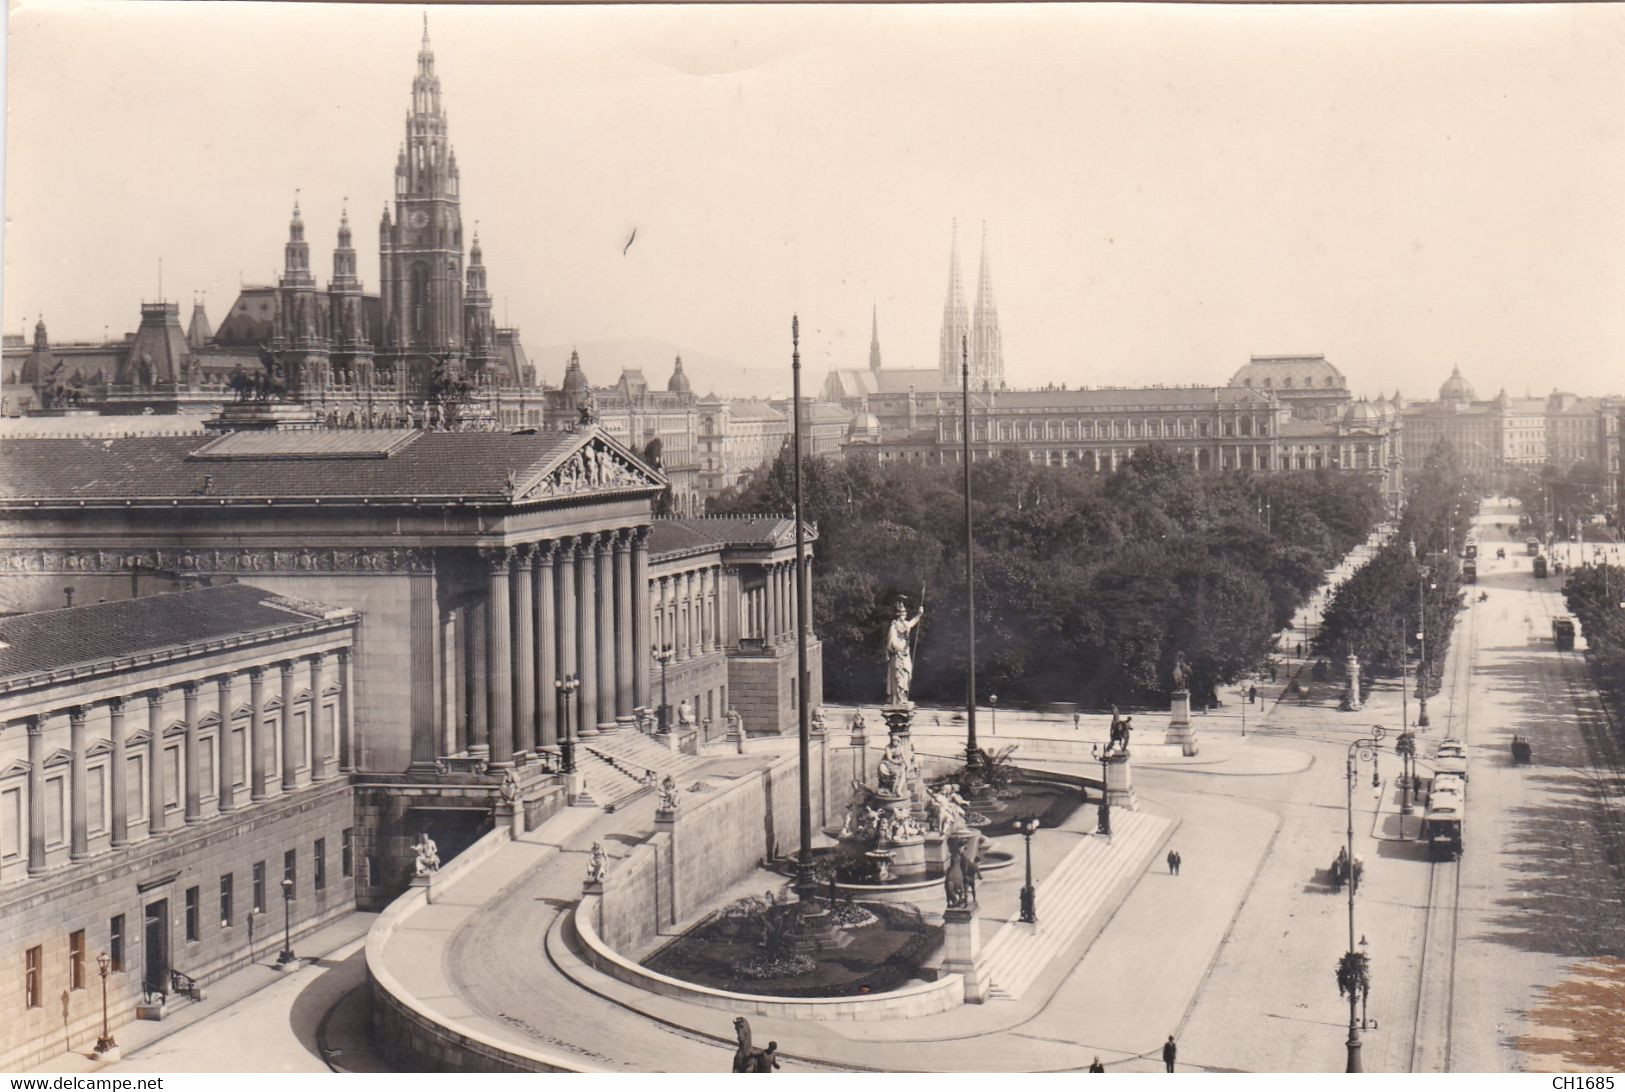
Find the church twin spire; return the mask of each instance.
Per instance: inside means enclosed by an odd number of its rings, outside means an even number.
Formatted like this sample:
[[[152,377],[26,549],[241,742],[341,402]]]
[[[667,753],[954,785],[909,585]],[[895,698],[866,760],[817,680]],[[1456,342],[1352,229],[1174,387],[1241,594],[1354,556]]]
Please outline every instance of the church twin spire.
[[[957,251],[957,221],[955,221],[951,246],[948,295],[945,304],[939,347],[939,379],[944,387],[958,387],[960,380],[963,346],[968,344],[970,380],[974,386],[1002,388],[1004,377],[1002,339],[992,285],[989,251],[985,221],[982,228],[982,243],[977,292],[974,313],[967,310]]]

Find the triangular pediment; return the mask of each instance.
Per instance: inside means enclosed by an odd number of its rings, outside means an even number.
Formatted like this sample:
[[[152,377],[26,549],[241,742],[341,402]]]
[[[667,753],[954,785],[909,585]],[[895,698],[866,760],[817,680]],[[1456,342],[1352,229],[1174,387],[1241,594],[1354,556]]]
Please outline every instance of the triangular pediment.
[[[527,481],[516,484],[514,498],[524,501],[666,487],[666,480],[629,450],[599,429],[580,434],[580,441],[557,455]]]

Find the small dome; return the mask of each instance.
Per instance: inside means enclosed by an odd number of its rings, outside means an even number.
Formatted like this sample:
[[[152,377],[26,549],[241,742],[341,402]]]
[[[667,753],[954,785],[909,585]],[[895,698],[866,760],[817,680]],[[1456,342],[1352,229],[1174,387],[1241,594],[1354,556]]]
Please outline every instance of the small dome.
[[[878,441],[881,434],[881,425],[879,419],[872,413],[865,411],[861,411],[853,415],[847,431],[848,440],[867,440]]]
[[[1440,401],[1453,401],[1470,402],[1475,400],[1476,396],[1472,387],[1461,375],[1459,367],[1454,367],[1450,378],[1441,386],[1439,394]]]
[[[692,393],[689,379],[684,372],[681,357],[677,356],[674,363],[674,371],[668,382],[667,391],[673,393],[687,395]]]
[[[1383,412],[1364,398],[1359,401],[1352,403],[1344,414],[1343,423],[1351,427],[1375,427],[1380,426],[1384,419]]]
[[[585,392],[589,386],[581,368],[578,353],[572,349],[568,366],[561,385],[563,391],[567,393],[578,394]]]

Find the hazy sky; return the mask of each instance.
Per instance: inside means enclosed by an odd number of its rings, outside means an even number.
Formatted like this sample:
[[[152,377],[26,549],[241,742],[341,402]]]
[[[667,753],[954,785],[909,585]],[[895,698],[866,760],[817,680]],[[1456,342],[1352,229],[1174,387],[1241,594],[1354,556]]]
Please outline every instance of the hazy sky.
[[[652,338],[756,367],[788,364],[789,313],[800,310],[809,378],[866,361],[873,304],[888,366],[935,366],[952,220],[971,293],[985,219],[1011,383],[1223,382],[1252,353],[1322,352],[1343,368],[1357,391],[1429,396],[1457,363],[1480,391],[1625,390],[1625,11],[1616,6],[1338,8],[1153,6],[527,8],[456,6],[426,9],[463,184],[464,225],[478,222],[497,306],[533,346],[620,337]],[[265,283],[280,266],[294,190],[299,187],[315,266],[325,284],[341,201],[347,196],[367,290],[377,290],[376,224],[391,187],[425,6],[30,2],[11,6],[6,146],[5,331],[45,314],[53,339],[132,330],[141,300],[162,292],[184,306],[200,291],[218,323],[242,280]]]

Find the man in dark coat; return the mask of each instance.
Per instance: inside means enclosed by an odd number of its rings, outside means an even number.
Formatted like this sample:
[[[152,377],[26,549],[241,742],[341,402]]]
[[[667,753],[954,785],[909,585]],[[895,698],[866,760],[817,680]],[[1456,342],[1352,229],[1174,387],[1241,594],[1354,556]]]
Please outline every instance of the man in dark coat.
[[[1177,1053],[1177,1046],[1174,1037],[1171,1033],[1162,1048],[1162,1056],[1168,1073],[1175,1073],[1175,1061]]]

